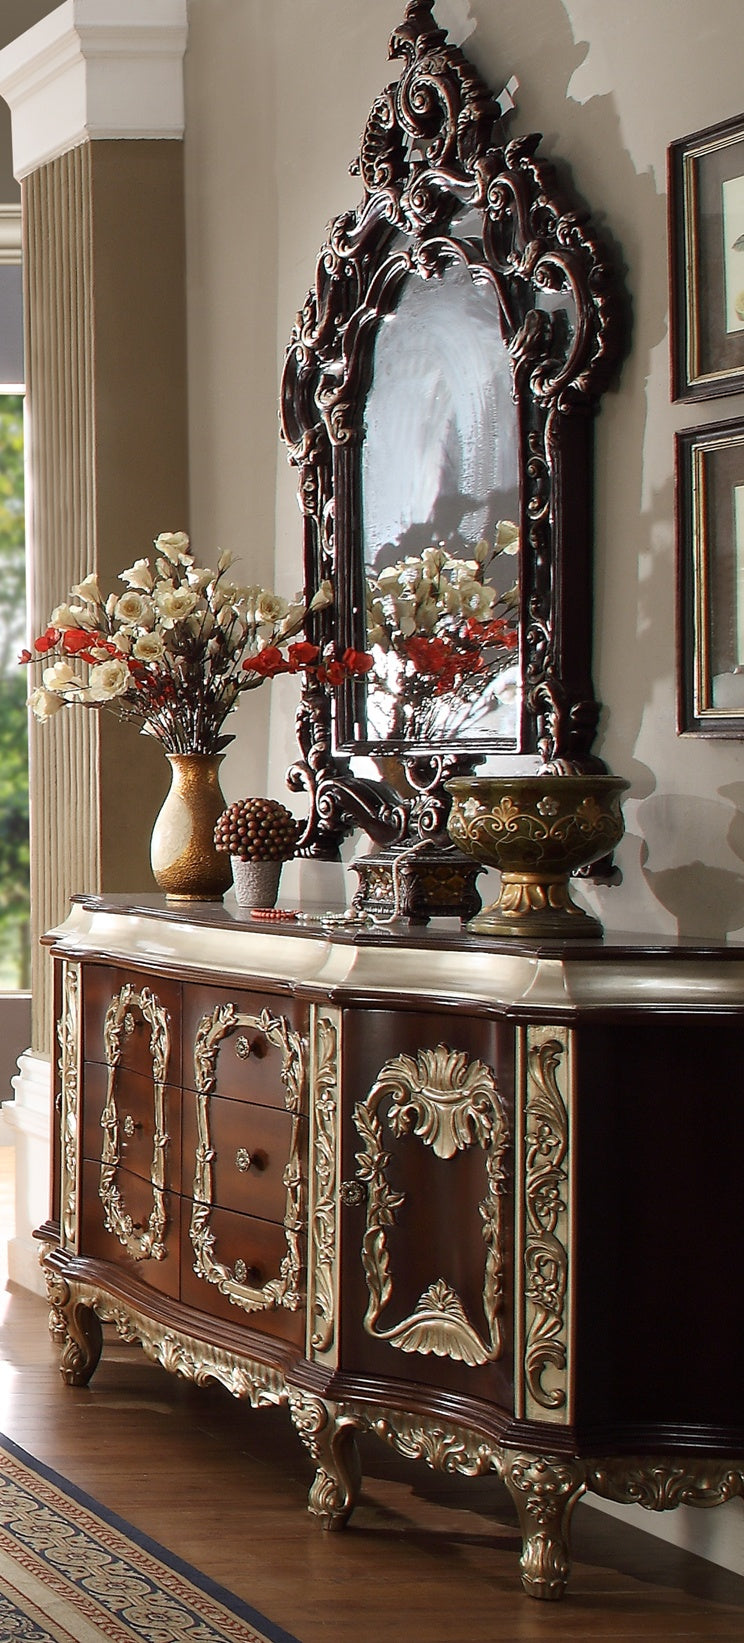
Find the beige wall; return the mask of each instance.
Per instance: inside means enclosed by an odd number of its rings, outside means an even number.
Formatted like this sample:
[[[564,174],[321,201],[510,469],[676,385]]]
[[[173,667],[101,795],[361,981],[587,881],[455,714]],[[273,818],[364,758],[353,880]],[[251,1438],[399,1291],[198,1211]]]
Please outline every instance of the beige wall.
[[[437,15],[497,92],[513,73],[521,81],[511,131],[542,130],[544,152],[566,160],[598,223],[623,249],[634,313],[633,343],[617,389],[604,398],[597,433],[595,685],[606,706],[598,748],[613,769],[631,779],[621,888],[591,893],[609,928],[719,936],[744,928],[744,827],[738,818],[744,792],[740,746],[678,737],[675,728],[673,437],[675,428],[744,412],[743,398],[698,407],[671,406],[668,387],[665,154],[671,139],[740,112],[744,11],[739,0],[625,0],[621,7],[593,0],[439,0]],[[397,71],[387,63],[387,39],[405,9],[398,0],[191,0],[187,79],[192,515],[202,546],[248,546],[256,576],[265,572],[275,507],[277,585],[290,592],[299,578],[300,526],[291,474],[274,431],[282,352],[330,217],[359,199],[359,183],[347,175],[372,98]],[[281,680],[273,688],[268,778],[253,725],[270,704],[253,698],[241,708],[241,744],[233,753],[226,780],[237,793],[264,779],[278,793],[294,746],[289,686]]]

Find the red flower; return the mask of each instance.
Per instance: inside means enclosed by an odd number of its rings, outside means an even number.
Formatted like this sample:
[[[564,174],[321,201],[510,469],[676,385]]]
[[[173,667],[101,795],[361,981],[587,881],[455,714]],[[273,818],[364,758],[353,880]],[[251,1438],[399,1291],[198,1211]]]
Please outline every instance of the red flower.
[[[45,653],[54,648],[59,639],[59,633],[55,628],[50,627],[40,636],[34,640],[34,649],[38,652]]]
[[[307,641],[300,641],[288,647],[287,654],[288,665],[291,672],[296,672],[305,667],[312,666],[318,662],[320,654],[320,650],[318,646]]]
[[[61,641],[63,650],[69,654],[77,654],[88,649],[93,641],[99,643],[87,629],[73,629],[63,630]]]
[[[372,668],[374,661],[373,654],[351,648],[347,648],[344,652],[341,659],[343,665],[349,675],[366,675]]]
[[[33,653],[25,647],[21,652],[18,659],[19,665],[26,664],[33,660]]]
[[[413,635],[406,640],[405,647],[406,653],[416,672],[425,674],[435,677],[441,674],[449,664],[453,652],[448,641],[443,637],[428,638],[424,636]]]
[[[267,646],[265,649],[243,662],[244,670],[258,674],[262,678],[274,676],[279,673],[291,671],[290,666],[278,646]]]
[[[318,668],[317,676],[320,682],[334,687],[342,684],[347,676],[346,670],[342,661],[332,660]]]

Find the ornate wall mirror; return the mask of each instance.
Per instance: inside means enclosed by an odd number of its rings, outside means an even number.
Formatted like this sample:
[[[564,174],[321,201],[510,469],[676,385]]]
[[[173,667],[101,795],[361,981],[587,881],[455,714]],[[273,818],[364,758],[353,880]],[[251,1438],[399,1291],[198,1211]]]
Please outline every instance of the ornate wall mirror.
[[[304,853],[329,856],[358,824],[399,851],[446,837],[447,777],[472,771],[483,758],[525,752],[560,769],[598,768],[591,751],[599,710],[591,680],[591,592],[593,413],[620,354],[622,299],[605,251],[549,165],[538,158],[538,136],[508,141],[501,109],[470,63],[433,20],[433,0],[411,0],[389,52],[405,66],[370,110],[355,171],[363,182],[362,203],[332,222],[287,350],[282,384],[281,429],[300,476],[306,592],[332,579],[335,603],[316,615],[312,638],[336,651],[366,650],[375,660],[365,678],[350,680],[333,701],[311,681],[297,719],[302,758],[288,779],[311,800]],[[394,786],[355,773],[360,754],[401,773]]]

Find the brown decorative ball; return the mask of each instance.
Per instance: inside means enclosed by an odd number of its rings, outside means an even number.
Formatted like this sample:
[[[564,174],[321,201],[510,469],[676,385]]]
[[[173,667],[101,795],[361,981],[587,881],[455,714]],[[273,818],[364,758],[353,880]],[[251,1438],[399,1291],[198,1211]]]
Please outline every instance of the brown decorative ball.
[[[281,802],[268,798],[252,797],[234,802],[219,817],[215,827],[214,840],[216,849],[244,859],[283,861],[292,858],[303,825]]]

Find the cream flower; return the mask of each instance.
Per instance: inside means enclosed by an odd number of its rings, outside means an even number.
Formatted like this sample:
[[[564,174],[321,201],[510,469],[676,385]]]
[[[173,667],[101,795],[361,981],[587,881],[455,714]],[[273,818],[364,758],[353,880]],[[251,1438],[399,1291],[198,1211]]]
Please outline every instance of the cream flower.
[[[88,693],[90,701],[105,702],[124,694],[130,682],[130,674],[126,661],[113,658],[93,667],[90,672]]]
[[[149,612],[150,607],[148,602],[142,597],[141,593],[131,588],[120,597],[115,606],[114,617],[121,622],[128,624],[135,624],[141,621]]]
[[[255,612],[255,618],[258,625],[262,626],[268,624],[275,626],[286,616],[288,605],[287,600],[281,596],[268,590],[261,590],[256,601]]]
[[[160,533],[155,541],[156,551],[174,562],[180,560],[184,554],[190,559],[189,548],[190,544],[188,535],[182,531],[173,533]]]
[[[83,682],[68,662],[59,659],[54,665],[44,669],[42,674],[43,684],[47,690],[58,692],[80,690],[83,686]]]
[[[331,581],[327,579],[322,581],[318,589],[310,602],[308,609],[311,611],[315,611],[332,606],[334,598],[333,585]]]
[[[132,652],[135,658],[144,662],[156,662],[162,657],[164,650],[164,639],[159,629],[152,632],[141,633],[136,640]]]
[[[155,603],[160,613],[165,627],[171,627],[192,613],[197,603],[197,595],[188,587],[174,587],[170,582],[157,585],[154,592]]]
[[[496,595],[495,590],[474,580],[463,580],[459,585],[458,589],[463,613],[478,620],[485,620],[493,608]]]
[[[41,687],[36,687],[27,699],[27,704],[31,709],[35,717],[41,722],[45,722],[65,707],[65,703],[62,697]]]
[[[97,578],[94,573],[89,573],[81,583],[72,587],[72,593],[83,599],[96,603],[100,605],[103,601]]]
[[[119,574],[119,580],[123,581],[131,588],[144,592],[152,591],[153,584],[153,578],[148,559],[139,559],[131,567]]]
[[[50,625],[63,631],[82,627],[90,629],[95,626],[95,618],[81,605],[73,605],[65,603],[53,609],[50,621]]]
[[[516,555],[519,550],[519,528],[513,521],[501,520],[496,527],[494,545],[497,552],[504,552],[508,555]]]

